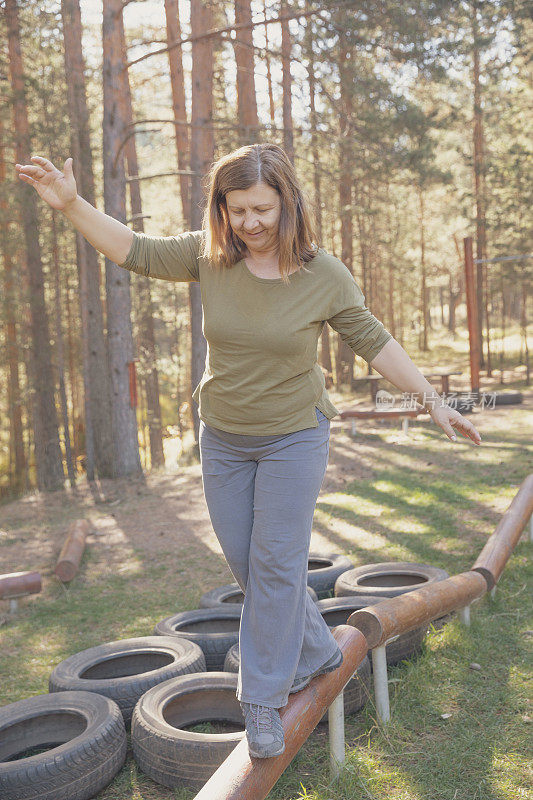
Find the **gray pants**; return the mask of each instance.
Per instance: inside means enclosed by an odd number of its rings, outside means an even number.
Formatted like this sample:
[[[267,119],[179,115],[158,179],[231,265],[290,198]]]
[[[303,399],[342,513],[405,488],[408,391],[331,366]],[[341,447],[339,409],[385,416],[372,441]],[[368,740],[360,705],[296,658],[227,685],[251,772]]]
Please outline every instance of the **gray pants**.
[[[245,593],[239,633],[240,655],[237,694],[238,700],[278,708],[285,707],[294,678],[309,675],[318,669],[337,652],[338,647],[327,625],[307,591],[308,558],[314,509],[328,463],[330,422],[317,408],[318,427],[281,435],[255,436],[230,433],[216,429],[201,422],[199,440],[204,492],[212,524],[233,576]]]

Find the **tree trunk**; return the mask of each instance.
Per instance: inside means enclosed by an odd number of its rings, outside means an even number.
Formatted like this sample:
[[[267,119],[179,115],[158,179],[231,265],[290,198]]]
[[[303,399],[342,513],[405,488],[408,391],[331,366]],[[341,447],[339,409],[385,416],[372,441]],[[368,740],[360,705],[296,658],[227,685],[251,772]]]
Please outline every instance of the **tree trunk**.
[[[70,485],[76,487],[76,475],[73,463],[70,437],[68,408],[64,372],[64,344],[62,326],[61,282],[57,230],[56,210],[52,210],[52,260],[54,275],[56,326],[56,359],[59,384],[59,393],[62,416],[65,453],[65,457]],[[72,407],[73,419],[75,419],[75,406],[73,402]],[[69,349],[72,363],[72,340]],[[70,372],[71,384],[74,380],[74,374]],[[69,333],[70,331],[70,313],[69,315]]]
[[[340,84],[339,89],[339,116],[338,120],[339,128],[339,197],[341,245],[341,259],[353,276],[353,225],[352,188],[352,145],[349,122],[352,112],[351,84],[352,80],[350,54],[350,47],[346,40],[345,35],[341,28],[339,35],[339,59],[338,64]],[[351,387],[353,379],[354,353],[344,341],[338,337],[337,380],[338,385],[343,380]]]
[[[251,144],[258,140],[258,119],[254,71],[255,71],[252,27],[246,27],[235,31],[233,42],[235,56],[239,130],[239,141],[241,145]],[[250,0],[235,0],[235,24],[242,24],[251,23],[252,19]]]
[[[157,358],[150,282],[149,278],[140,277],[137,282],[139,301],[139,354],[141,361],[146,393],[146,411],[148,419],[151,467],[164,467],[164,456],[161,426],[161,414],[157,365]],[[123,88],[122,97],[124,104],[124,117],[126,125],[132,130],[133,113],[131,91],[127,66],[127,50],[123,24],[120,25],[120,32],[123,55]],[[128,182],[129,190],[133,229],[138,232],[144,232],[140,186],[140,180]],[[135,136],[131,134],[124,147],[129,176],[138,176],[139,172]]]
[[[521,284],[521,297],[522,301],[521,308],[521,317],[520,321],[521,333],[523,340],[524,353],[523,358],[526,369],[526,385],[530,386],[530,367],[528,341],[527,330],[528,325],[527,314],[527,299],[528,295],[526,279],[522,279]]]
[[[500,363],[500,384],[503,385],[504,383],[505,355],[505,343],[506,321],[506,297],[504,280],[502,271],[500,279],[501,309],[501,340]]]
[[[9,231],[11,221],[7,201],[3,193],[0,193],[0,214],[4,222],[0,227],[0,243],[4,264],[4,291],[3,318],[5,322],[5,340],[8,389],[8,408],[10,428],[10,489],[17,496],[25,489],[25,472],[26,462],[24,450],[19,365],[19,349],[17,339],[15,284],[13,278],[14,271],[11,253]],[[6,149],[0,146],[0,184],[6,184]],[[0,140],[3,140],[3,124],[0,116]]]
[[[203,199],[202,180],[214,158],[213,113],[213,37],[192,41],[192,60],[191,169],[194,173],[191,186],[191,226],[193,230],[201,228],[203,209],[201,205]],[[191,394],[200,381],[204,370],[207,348],[207,344],[202,332],[202,310],[199,284],[194,282],[189,285],[189,294],[191,329]],[[201,35],[212,27],[212,9],[208,2],[203,0],[191,0],[191,33],[193,37]],[[191,400],[191,411],[193,420],[195,447],[198,452],[199,421],[197,408]]]
[[[275,109],[273,89],[273,85],[271,67],[269,47],[268,29],[269,27],[268,23],[265,23],[264,29],[265,43],[265,57],[269,102],[270,120],[272,126],[275,126]],[[265,19],[268,19],[268,9],[266,0],[263,0],[263,12]]]
[[[474,172],[474,182],[476,213],[476,259],[487,259],[486,234],[485,179],[485,162],[483,144],[483,117],[481,93],[480,72],[479,23],[478,17],[479,2],[475,0],[472,4],[473,60],[473,124]],[[486,269],[485,263],[479,260],[476,266],[476,286],[478,311],[478,331],[480,346],[480,368],[484,368],[483,343],[483,311],[485,307],[483,296],[484,273]]]
[[[292,89],[291,66],[291,39],[288,20],[286,19],[281,21],[281,32],[282,40],[281,45],[282,67],[282,75],[283,135],[284,149],[291,163],[294,164],[293,122],[292,119]],[[280,16],[288,13],[288,6],[286,0],[280,0]]]
[[[425,237],[425,208],[423,191],[420,186],[418,190],[419,200],[419,221],[420,243],[421,282],[421,330],[422,338],[419,342],[420,349],[423,351],[428,351],[428,303],[426,281]]]
[[[32,377],[34,436],[37,487],[43,490],[55,490],[63,487],[64,477],[54,393],[54,381],[48,319],[44,291],[44,278],[39,239],[37,206],[35,190],[19,181],[17,187],[27,255],[28,281],[32,347],[30,361]],[[17,4],[15,0],[5,0],[5,16],[7,25],[10,75],[13,94],[14,126],[16,146],[16,158],[19,163],[25,163],[32,153],[27,109]]]
[[[108,344],[111,374],[115,475],[119,477],[132,474],[142,475],[139,450],[136,413],[131,401],[129,389],[129,364],[133,361],[134,353],[131,318],[130,273],[106,259],[106,281]],[[123,84],[122,69],[122,53],[120,32],[122,23],[122,0],[103,0],[103,97],[104,101],[103,132],[104,195],[106,213],[125,224],[126,220],[124,154],[125,120],[120,96]]]
[[[320,160],[317,131],[317,118],[315,102],[315,95],[316,91],[314,54],[312,49],[313,37],[312,19],[306,18],[306,27],[304,39],[304,52],[307,59],[307,70],[310,101],[311,149],[312,160],[314,165],[313,174],[315,217],[318,240],[317,244],[321,247],[323,238],[322,227],[322,210],[320,168]],[[330,381],[332,381],[332,365],[329,335],[329,326],[324,324],[321,334],[321,340],[320,361],[321,365],[328,374]]]
[[[75,460],[83,448],[80,448],[80,425],[82,431],[84,427],[81,419],[76,368],[77,358],[73,325],[73,314],[71,308],[71,300],[69,274],[65,274],[65,306],[67,326],[68,358],[68,370],[70,386],[70,392],[73,426],[73,447]]]
[[[190,157],[189,132],[187,118],[185,98],[185,87],[181,47],[174,47],[168,51],[168,55],[172,97],[173,117],[175,121],[181,121],[175,123],[175,136],[178,171],[189,169]],[[181,30],[178,0],[165,0],[165,7],[167,38],[168,44],[181,40]],[[179,182],[184,224],[189,227],[191,214],[190,201],[190,176],[181,173],[178,177]]]
[[[82,235],[76,232],[76,243],[82,336],[85,425],[87,463],[86,467],[88,480],[93,480],[95,466],[100,478],[112,477],[114,469],[112,419],[108,354],[105,341],[103,311],[100,293],[101,275],[97,252]],[[63,23],[65,66],[67,78],[67,95],[71,132],[73,166],[79,192],[91,205],[96,205],[92,153],[90,141],[90,124],[87,103],[85,79],[85,66],[82,48],[82,30],[79,0],[62,0],[61,7]]]

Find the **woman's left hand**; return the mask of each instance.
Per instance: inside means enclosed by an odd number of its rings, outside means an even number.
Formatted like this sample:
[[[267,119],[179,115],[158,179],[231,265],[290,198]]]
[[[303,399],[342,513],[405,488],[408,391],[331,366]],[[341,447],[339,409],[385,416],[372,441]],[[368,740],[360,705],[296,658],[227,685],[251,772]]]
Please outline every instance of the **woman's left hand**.
[[[481,445],[481,437],[474,425],[457,411],[449,406],[436,404],[430,411],[430,415],[434,422],[441,427],[448,436],[450,440],[455,441],[456,437],[454,432],[454,428],[467,438],[469,438],[477,445]]]

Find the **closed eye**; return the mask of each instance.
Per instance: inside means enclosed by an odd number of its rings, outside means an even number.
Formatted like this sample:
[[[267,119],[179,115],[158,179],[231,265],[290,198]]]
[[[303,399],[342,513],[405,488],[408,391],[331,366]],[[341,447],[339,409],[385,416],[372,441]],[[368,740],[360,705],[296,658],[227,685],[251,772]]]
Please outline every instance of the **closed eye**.
[[[244,211],[241,209],[234,209],[230,207],[230,210],[234,213],[241,213]],[[258,213],[264,213],[267,211],[272,210],[270,209],[256,209],[260,212]]]

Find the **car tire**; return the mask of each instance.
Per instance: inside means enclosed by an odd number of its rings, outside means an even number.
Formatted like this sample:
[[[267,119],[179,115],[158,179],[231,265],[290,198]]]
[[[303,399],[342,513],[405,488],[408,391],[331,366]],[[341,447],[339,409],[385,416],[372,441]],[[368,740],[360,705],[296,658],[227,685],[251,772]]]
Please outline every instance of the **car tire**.
[[[123,719],[117,704],[104,696],[82,691],[73,691],[30,697],[0,708],[0,797],[4,800],[88,800],[109,784],[122,767],[126,759],[127,738]],[[46,747],[46,751],[32,754],[33,750],[41,750]]]
[[[242,606],[233,604],[225,604],[214,608],[202,608],[181,612],[164,619],[155,626],[154,633],[159,636],[177,636],[188,639],[199,645],[203,652],[205,657],[207,671],[222,671],[225,657],[230,647],[238,641]]]
[[[495,406],[506,405],[519,404],[523,402],[523,396],[521,392],[513,391],[506,392],[495,392]]]
[[[355,596],[379,598],[365,605],[373,604],[381,599],[398,596],[409,591],[413,591],[430,583],[446,579],[450,576],[445,570],[427,564],[412,562],[382,562],[373,564],[362,565],[344,573],[337,580],[335,586],[335,597]],[[436,619],[432,624],[438,629],[455,617],[453,612]]]
[[[242,606],[244,597],[242,590],[237,582],[225,585],[211,590],[203,594],[200,599],[199,604],[200,608],[216,608],[222,606],[232,605],[236,606],[238,605]],[[316,592],[311,586],[307,586],[307,590],[314,602],[318,599]]]
[[[415,590],[434,582],[446,579],[450,576],[445,570],[426,564],[411,562],[382,562],[363,565],[342,573],[336,581],[335,588],[335,597],[355,594],[370,595],[383,598],[397,596],[406,592]]]
[[[339,576],[346,571],[353,569],[353,564],[349,558],[342,554],[330,552],[322,553],[310,550],[308,558],[308,573],[307,584],[313,588],[319,598],[322,598],[334,590],[335,583]]]
[[[134,707],[139,698],[151,687],[176,676],[193,672],[204,672],[206,668],[204,654],[199,646],[188,639],[176,637],[149,636],[109,642],[74,654],[58,664],[52,672],[49,681],[49,692],[76,691],[88,691],[103,695],[115,701],[121,710],[126,724],[130,722]]]
[[[317,606],[330,629],[342,624],[346,624],[349,617],[353,612],[380,602],[383,598],[372,596],[357,596],[351,597],[347,596],[343,597],[330,598],[318,601]],[[429,626],[425,624],[405,633],[401,634],[386,646],[386,657],[387,665],[391,666],[414,656],[420,652]]]
[[[142,696],[136,705],[132,719],[131,738],[134,757],[141,770],[154,781],[170,789],[185,787],[198,790],[202,787],[245,735],[243,714],[236,696],[237,676],[223,671],[185,675],[154,687]],[[202,733],[188,730],[183,728],[197,723],[224,720],[237,730],[221,733]]]

